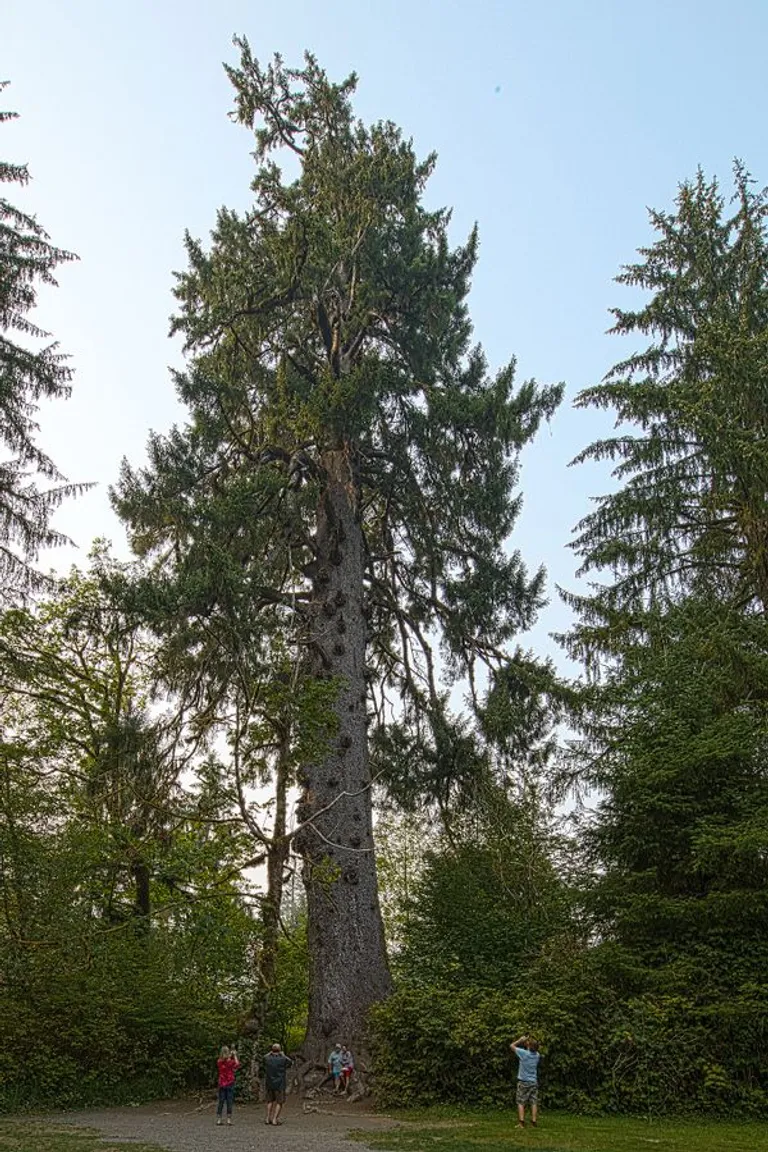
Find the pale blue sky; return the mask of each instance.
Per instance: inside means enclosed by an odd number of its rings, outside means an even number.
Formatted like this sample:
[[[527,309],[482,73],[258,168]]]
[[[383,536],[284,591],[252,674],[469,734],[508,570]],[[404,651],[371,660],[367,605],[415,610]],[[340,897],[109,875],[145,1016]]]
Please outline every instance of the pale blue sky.
[[[421,150],[440,153],[429,199],[454,206],[457,240],[477,219],[482,243],[471,304],[477,332],[494,367],[516,354],[521,377],[567,381],[569,399],[524,459],[525,510],[514,540],[532,565],[544,561],[553,581],[573,587],[575,562],[566,545],[572,528],[606,480],[595,468],[566,469],[567,460],[606,427],[595,414],[574,412],[569,400],[619,358],[619,344],[605,336],[609,306],[627,301],[611,278],[649,236],[645,206],[668,207],[678,184],[700,165],[727,180],[732,157],[741,156],[761,183],[768,182],[766,47],[768,40],[768,0],[542,0],[537,4],[515,0],[385,0],[369,5],[346,0],[210,0],[131,0],[5,0],[0,25],[0,75],[13,81],[4,102],[22,118],[2,131],[2,157],[29,164],[35,181],[16,201],[36,212],[56,243],[78,252],[82,262],[61,271],[59,290],[44,295],[39,319],[71,354],[77,372],[73,399],[43,413],[43,442],[71,478],[98,481],[98,489],[62,510],[58,522],[85,551],[94,535],[108,535],[125,547],[106,496],[123,454],[140,461],[149,427],[163,431],[179,414],[166,369],[179,355],[166,338],[172,269],[182,266],[182,230],[207,234],[219,205],[245,206],[251,169],[249,136],[226,119],[232,101],[220,61],[234,61],[231,34],[244,32],[260,57],[279,51],[293,63],[308,46],[335,79],[355,68],[360,77],[356,108],[365,119],[393,118]],[[555,595],[533,637],[538,651],[553,650],[545,633],[564,624],[568,615]]]

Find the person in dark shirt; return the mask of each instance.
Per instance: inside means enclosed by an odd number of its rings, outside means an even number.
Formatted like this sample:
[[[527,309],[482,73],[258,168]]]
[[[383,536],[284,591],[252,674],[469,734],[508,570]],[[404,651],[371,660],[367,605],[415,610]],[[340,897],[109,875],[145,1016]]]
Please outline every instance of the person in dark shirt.
[[[282,1051],[280,1044],[274,1043],[264,1059],[265,1069],[266,1107],[266,1124],[277,1125],[283,1123],[278,1119],[285,1101],[286,1089],[286,1071],[293,1063]]]

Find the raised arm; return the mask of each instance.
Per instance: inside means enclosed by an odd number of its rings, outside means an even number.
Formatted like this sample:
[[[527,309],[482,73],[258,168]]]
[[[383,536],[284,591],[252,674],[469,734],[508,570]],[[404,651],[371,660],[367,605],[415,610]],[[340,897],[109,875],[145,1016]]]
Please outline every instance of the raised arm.
[[[527,1035],[523,1035],[511,1044],[510,1047],[513,1051],[520,1047],[525,1045],[527,1041]]]

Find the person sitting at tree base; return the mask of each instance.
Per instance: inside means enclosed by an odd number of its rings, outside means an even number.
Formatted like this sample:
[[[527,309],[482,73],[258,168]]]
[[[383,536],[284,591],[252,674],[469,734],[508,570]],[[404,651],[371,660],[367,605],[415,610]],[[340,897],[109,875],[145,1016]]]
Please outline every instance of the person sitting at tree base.
[[[344,1043],[341,1047],[341,1074],[342,1090],[345,1094],[349,1095],[349,1087],[351,1078],[354,1072],[354,1061],[352,1053]]]
[[[525,1113],[526,1105],[530,1106],[531,1120],[531,1126],[537,1126],[538,1103],[538,1067],[540,1056],[537,1042],[526,1036],[523,1036],[511,1044],[511,1050],[518,1056],[519,1064],[516,1099],[518,1114],[518,1128],[525,1128]]]
[[[333,1077],[334,1095],[339,1095],[341,1084],[342,1058],[342,1045],[337,1042],[329,1055],[328,1060],[328,1074]]]

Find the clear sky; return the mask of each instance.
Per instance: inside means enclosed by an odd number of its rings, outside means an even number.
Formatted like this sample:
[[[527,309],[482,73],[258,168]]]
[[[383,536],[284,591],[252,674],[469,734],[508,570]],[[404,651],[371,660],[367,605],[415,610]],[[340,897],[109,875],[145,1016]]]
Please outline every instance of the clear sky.
[[[573,526],[608,481],[594,466],[567,470],[569,458],[608,427],[596,414],[575,412],[570,402],[579,389],[599,379],[621,353],[617,340],[605,336],[610,306],[628,302],[611,278],[649,236],[645,208],[670,206],[678,183],[701,167],[728,182],[732,157],[742,157],[760,183],[768,183],[767,0],[386,0],[370,4],[346,0],[130,0],[3,0],[0,22],[0,76],[13,82],[3,97],[22,118],[2,130],[2,158],[29,164],[34,183],[12,200],[37,213],[55,243],[79,253],[81,263],[60,270],[60,288],[43,296],[38,321],[54,333],[76,368],[74,397],[43,412],[41,441],[71,479],[97,481],[97,489],[61,510],[56,524],[72,535],[84,554],[95,535],[108,535],[124,553],[124,536],[106,497],[123,455],[140,462],[149,428],[163,431],[180,415],[166,368],[180,355],[167,338],[173,270],[183,266],[182,231],[205,236],[220,205],[246,207],[251,167],[249,136],[226,119],[232,100],[220,61],[235,61],[232,33],[245,33],[260,58],[278,51],[292,64],[309,47],[334,79],[358,71],[358,114],[397,121],[421,150],[440,154],[429,200],[454,206],[457,240],[478,220],[482,247],[471,301],[476,330],[494,368],[515,354],[521,377],[567,382],[567,402],[524,459],[525,508],[514,541],[532,566],[544,561],[553,582],[574,588],[575,559],[566,546]],[[555,594],[532,639],[538,651],[553,650],[546,632],[563,626],[568,614]]]

